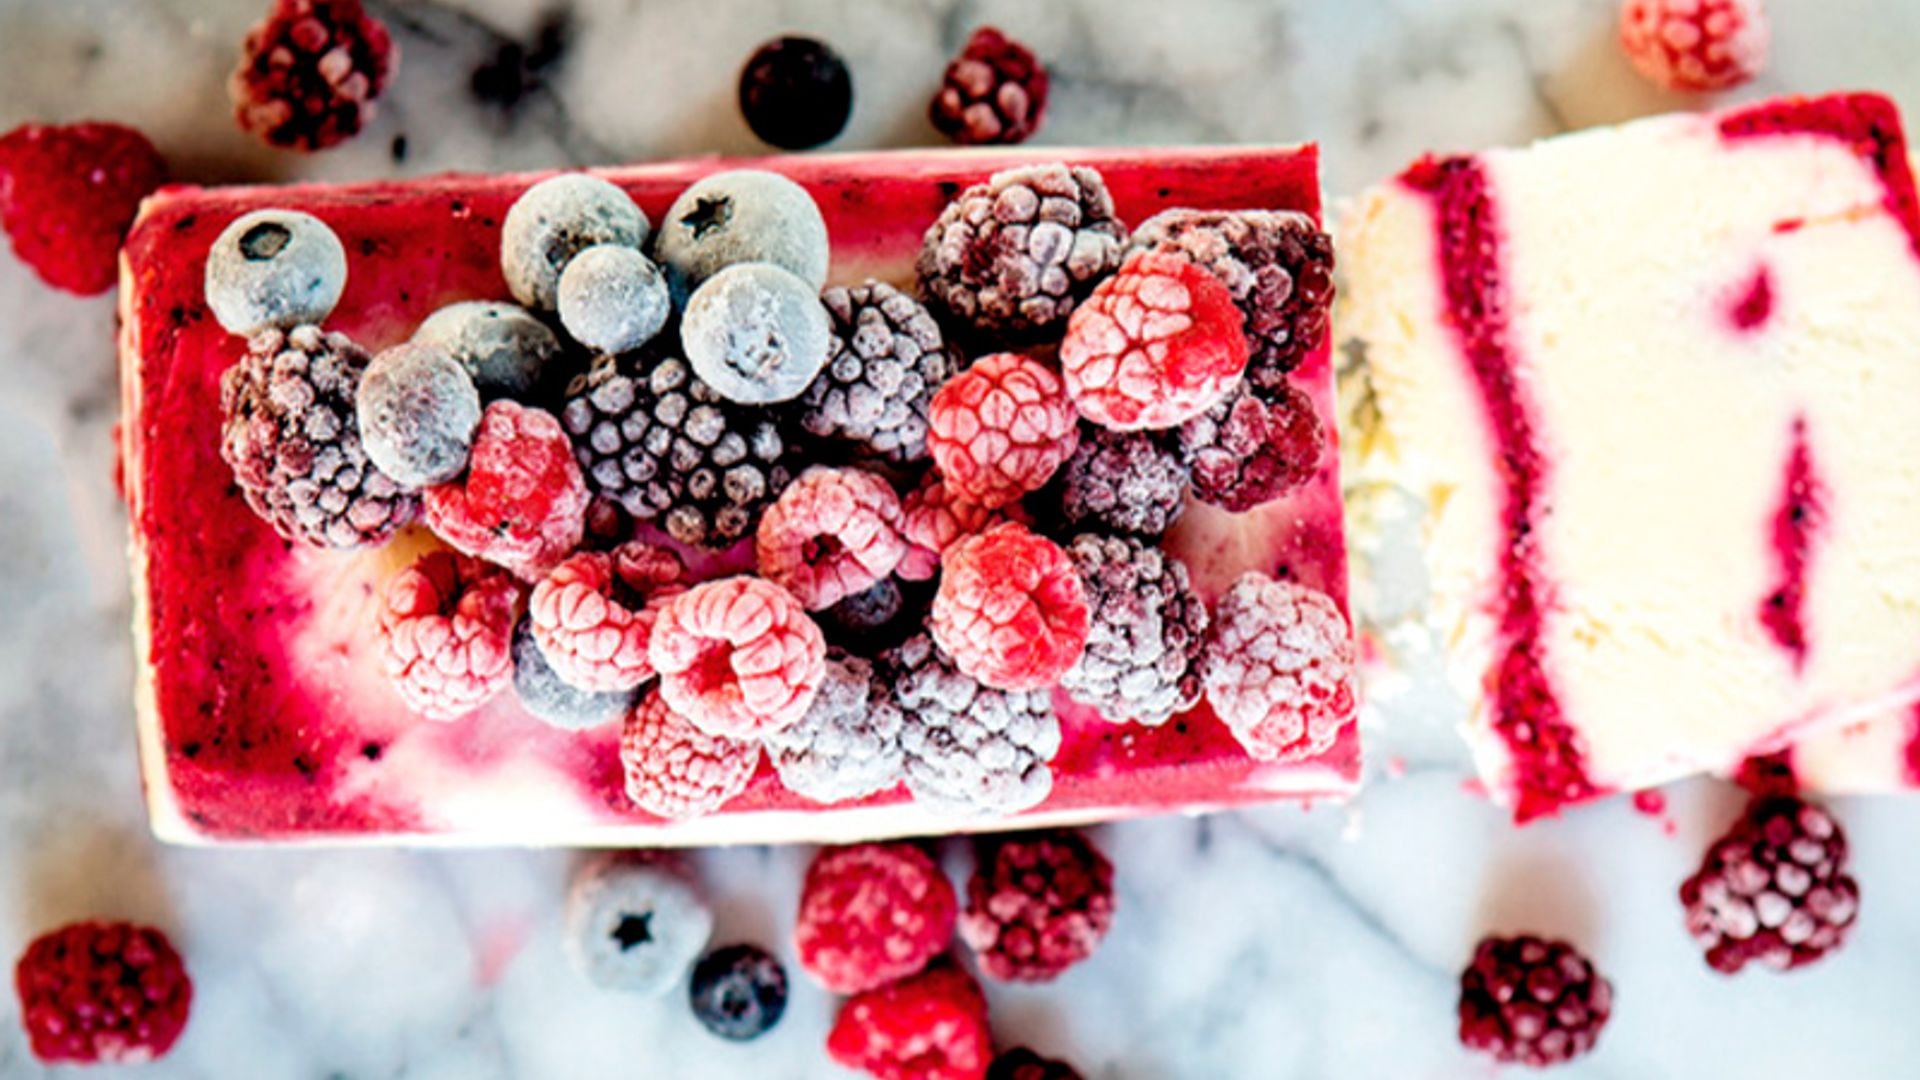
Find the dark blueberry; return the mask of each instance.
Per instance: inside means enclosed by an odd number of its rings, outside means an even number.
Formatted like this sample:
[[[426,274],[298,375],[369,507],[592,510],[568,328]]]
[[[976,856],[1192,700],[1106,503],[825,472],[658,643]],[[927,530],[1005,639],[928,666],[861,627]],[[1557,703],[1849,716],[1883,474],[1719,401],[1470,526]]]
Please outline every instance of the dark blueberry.
[[[776,1026],[785,1011],[788,992],[787,976],[781,964],[763,949],[750,944],[738,944],[715,949],[698,962],[691,977],[690,998],[694,1014],[709,1031],[722,1038],[738,1041],[754,1040]]]
[[[852,85],[847,66],[836,52],[819,40],[789,36],[771,40],[756,51],[742,69],[739,86],[739,106],[749,126],[760,139],[776,147],[791,150],[809,149],[830,141],[844,129],[852,109]]]

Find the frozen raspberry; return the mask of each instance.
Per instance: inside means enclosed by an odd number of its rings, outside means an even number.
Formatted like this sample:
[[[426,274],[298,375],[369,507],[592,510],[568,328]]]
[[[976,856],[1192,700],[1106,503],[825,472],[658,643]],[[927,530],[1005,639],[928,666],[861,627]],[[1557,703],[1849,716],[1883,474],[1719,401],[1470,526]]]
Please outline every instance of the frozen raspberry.
[[[986,1074],[986,1080],[1083,1080],[1082,1075],[1068,1063],[1045,1058],[1028,1048],[1022,1047],[1001,1053],[992,1063]]]
[[[750,944],[737,944],[716,949],[701,959],[692,972],[689,989],[690,1003],[696,1017],[711,1034],[733,1041],[751,1041],[773,1029],[783,1017],[788,998],[788,982],[786,972],[777,959],[765,950]]]
[[[1226,510],[1242,512],[1281,496],[1316,475],[1326,446],[1326,436],[1311,398],[1297,389],[1287,385],[1269,396],[1242,389],[1182,426],[1178,437],[1191,469],[1192,492],[1197,499]]]
[[[228,89],[240,127],[276,147],[305,151],[324,150],[356,135],[374,115],[376,100],[387,87],[399,54],[384,24],[364,11],[360,0],[275,0],[267,16],[246,34],[239,66],[230,77]]]
[[[1068,525],[1153,537],[1165,533],[1182,513],[1190,484],[1190,472],[1172,432],[1120,432],[1092,425],[1083,425],[1078,447],[1062,469],[1059,486],[1059,509]]]
[[[1071,316],[1059,355],[1065,384],[1082,416],[1097,424],[1119,430],[1161,429],[1176,426],[1214,405],[1239,383],[1249,358],[1243,318],[1226,287],[1209,272],[1184,256],[1173,252],[1139,251],[1129,256],[1117,273],[1101,282]]]
[[[687,359],[697,376],[727,399],[746,405],[763,405],[789,401],[801,395],[825,366],[832,337],[830,321],[815,286],[784,268],[764,263],[748,263],[725,267],[704,280],[691,295],[682,314],[679,337]]]
[[[578,971],[595,986],[653,997],[664,995],[680,985],[688,970],[709,941],[714,920],[711,908],[697,887],[687,866],[677,858],[649,853],[606,852],[586,860],[576,871],[567,896],[565,950]]]
[[[1699,869],[1680,889],[1688,930],[1705,951],[1710,967],[1729,975],[1754,962],[1781,972],[1814,962],[1843,945],[1857,916],[1859,897],[1856,881],[1846,873],[1847,843],[1839,824],[1824,809],[1786,794],[1754,798],[1741,819],[1709,848]]]
[[[646,692],[624,721],[620,742],[620,755],[628,798],[644,811],[673,821],[708,814],[744,791],[756,771],[761,754],[759,744],[707,734],[669,707],[657,688]]]
[[[1063,325],[1076,304],[1120,264],[1126,231],[1116,218],[1111,196],[1097,170],[1051,163],[1003,171],[961,192],[926,232],[916,268],[924,297],[965,325],[990,338],[1026,339]]]
[[[808,37],[785,36],[766,42],[755,51],[741,70],[738,89],[739,108],[750,129],[764,142],[783,150],[806,150],[829,142],[843,130],[852,112],[853,85],[847,68],[840,56],[827,44]]]
[[[1766,63],[1770,34],[1762,0],[1625,0],[1621,9],[1619,29],[1622,46],[1629,60],[1642,75],[1662,89],[1695,92],[1723,90],[1742,84],[1757,75]]]
[[[1073,563],[1058,546],[1016,523],[1004,523],[954,544],[947,552],[928,624],[937,643],[962,671],[992,688],[1007,690],[1034,690],[1052,685],[1079,660],[1088,639],[1089,615],[1085,592]]]
[[[986,356],[942,386],[930,400],[928,448],[948,487],[960,498],[997,510],[1044,486],[1076,448],[1078,435],[1075,412],[1059,376],[1038,361],[1009,352]]]
[[[344,246],[332,228],[312,214],[270,207],[245,214],[231,221],[211,244],[207,254],[203,288],[208,307],[227,332],[248,338],[269,328],[289,330],[302,324],[322,324],[334,309],[345,287],[348,267]]]
[[[907,581],[926,581],[935,577],[946,550],[956,541],[1003,521],[1032,522],[1023,508],[1017,501],[997,511],[960,498],[937,473],[929,473],[920,485],[903,500],[901,532],[907,543],[907,550],[896,570],[898,576]]]
[[[1060,685],[1075,701],[1091,706],[1110,722],[1158,725],[1197,703],[1201,694],[1199,660],[1205,646],[1208,617],[1205,605],[1193,589],[1185,563],[1137,539],[1080,535],[1066,548],[1080,576],[1091,615],[1087,647],[1079,661],[1061,677]]]
[[[534,637],[531,618],[524,614],[516,624],[512,640],[513,684],[518,699],[527,712],[546,724],[566,731],[582,731],[602,726],[623,718],[638,700],[638,691],[594,692],[581,690],[564,681],[552,668]]]
[[[992,1054],[985,999],[976,981],[957,967],[945,961],[912,978],[856,995],[844,1003],[828,1036],[827,1050],[836,1063],[880,1080],[983,1080]]]
[[[1357,702],[1354,643],[1345,618],[1333,600],[1323,592],[1289,581],[1277,581],[1255,571],[1242,575],[1218,601],[1213,617],[1211,637],[1200,665],[1207,702],[1253,757],[1259,760],[1295,761],[1324,751],[1353,719]]]
[[[510,577],[481,562],[440,551],[427,555],[393,577],[386,585],[379,624],[383,643],[383,666],[409,708],[435,720],[452,720],[466,715],[507,688],[514,675],[511,642],[518,589]]]
[[[1043,120],[1049,89],[1049,75],[1030,49],[988,25],[975,30],[960,54],[947,65],[942,86],[931,102],[929,117],[935,128],[960,145],[1024,143],[1037,130]]]
[[[707,582],[675,596],[660,611],[649,645],[649,658],[661,678],[660,693],[667,703],[704,732],[738,738],[756,738],[796,723],[811,705],[824,672],[825,644],[820,630],[789,591],[762,579],[740,576]]]
[[[852,469],[813,468],[792,483],[762,518],[758,529],[756,551],[760,575],[788,589],[808,610],[821,610],[872,587],[892,573],[907,549],[900,532],[901,506],[892,488],[876,475]]]
[[[1052,776],[1049,763],[1061,747],[1061,732],[1049,691],[1008,692],[991,689],[959,671],[938,649],[929,635],[918,634],[882,656],[895,697],[905,716],[901,737],[908,787],[917,802],[938,812],[959,815],[1009,814],[1041,804],[1051,792]]]
[[[425,518],[434,532],[452,546],[468,554],[499,564],[524,580],[537,581],[575,549],[583,538],[588,492],[564,430],[551,414],[501,399],[486,407],[473,443],[467,475],[458,481],[428,488],[425,493]]]
[[[830,445],[849,447],[856,458],[870,458],[894,465],[908,465],[926,459],[927,414],[931,396],[956,367],[936,319],[916,299],[885,283],[870,280],[860,286],[829,288],[821,297],[834,329],[827,363],[799,402],[798,425],[809,435]]]
[[[637,250],[646,242],[652,228],[646,215],[622,188],[603,178],[583,173],[565,173],[543,179],[526,188],[510,207],[501,225],[500,254],[502,275],[515,299],[530,308],[550,312],[557,308],[560,279],[576,255],[594,246],[612,246]]]
[[[481,399],[466,368],[450,355],[431,347],[406,342],[375,355],[363,376],[357,396],[357,421],[363,446],[370,461],[392,478],[411,487],[450,482],[465,471],[481,416]]]
[[[991,838],[979,844],[977,869],[968,884],[968,902],[958,924],[959,935],[974,952],[983,974],[1002,981],[1048,982],[1092,954],[1111,927],[1114,909],[1111,863],[1080,833],[1069,830]]]
[[[804,716],[794,726],[766,735],[766,747],[783,783],[792,791],[818,803],[829,804],[860,798],[894,787],[905,775],[899,738],[904,720],[888,689],[878,681],[871,661],[830,649],[818,693]]]
[[[922,848],[907,842],[865,844],[820,850],[807,871],[800,899],[795,931],[795,947],[801,966],[827,989],[840,994],[859,993],[915,974],[946,949],[953,933],[957,912],[956,894],[942,869]]]
[[[142,200],[166,179],[166,165],[150,142],[137,130],[110,123],[83,123],[63,126],[23,125],[0,137],[0,225],[7,233],[16,256],[51,286],[78,295],[90,295],[110,290],[118,279],[118,251]]]
[[[370,360],[365,351],[345,336],[305,324],[287,332],[267,329],[250,340],[247,354],[224,373],[221,380],[222,452],[248,505],[284,538],[321,547],[348,548],[382,543],[416,517],[420,498],[371,464],[360,440],[356,412],[357,389]]]
[[[1611,1014],[1612,986],[1573,945],[1529,936],[1510,938],[1490,937],[1480,942],[1469,967],[1462,974],[1458,1008],[1459,1038],[1466,1047],[1492,1056],[1496,1061],[1542,1067],[1563,1064],[1590,1051]]]
[[[193,985],[176,950],[161,930],[122,922],[87,921],[68,925],[35,938],[16,963],[14,982],[22,1021],[34,1057],[47,1064],[142,1064],[162,1057],[172,1048],[188,1021],[193,994]]]
[[[551,668],[568,684],[586,691],[619,691],[635,688],[655,674],[647,653],[654,622],[665,601],[682,590],[685,573],[681,560],[669,550],[631,541],[608,552],[581,552],[567,558],[534,587],[528,607],[534,637]]]

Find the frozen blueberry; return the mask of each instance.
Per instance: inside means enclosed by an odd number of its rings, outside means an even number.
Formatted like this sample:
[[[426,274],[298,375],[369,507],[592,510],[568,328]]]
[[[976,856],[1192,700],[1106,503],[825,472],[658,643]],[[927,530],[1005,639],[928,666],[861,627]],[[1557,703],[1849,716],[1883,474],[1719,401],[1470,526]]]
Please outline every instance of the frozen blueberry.
[[[788,996],[787,974],[781,964],[764,950],[751,944],[737,944],[716,949],[701,959],[694,969],[690,985],[691,1004],[696,1017],[712,1034],[734,1041],[750,1041],[772,1029],[783,1016]]]
[[[209,252],[205,272],[206,301],[221,325],[231,333],[247,337],[268,327],[285,328],[323,321],[339,301],[346,280],[347,268],[345,249],[332,229],[313,215],[291,210],[263,209],[238,217],[216,238]]]
[[[638,689],[622,692],[593,692],[578,689],[562,680],[552,669],[533,636],[530,619],[523,615],[515,626],[511,646],[514,669],[514,688],[523,707],[536,718],[556,728],[574,731],[586,730],[619,720],[638,697]]]
[[[752,55],[742,69],[738,91],[741,113],[756,136],[768,144],[787,150],[806,150],[830,141],[844,129],[852,110],[852,81],[842,58],[825,43],[807,37],[785,36],[766,42]]]
[[[511,292],[523,305],[546,312],[555,308],[559,278],[567,262],[582,249],[599,244],[614,244],[640,249],[649,237],[649,221],[625,191],[603,179],[578,172],[555,176],[534,184],[515,201],[504,220],[501,244],[501,267]]]
[[[598,986],[650,996],[662,995],[677,985],[705,947],[712,931],[712,913],[687,875],[675,862],[663,857],[606,853],[585,864],[575,879],[568,898],[566,944],[570,956],[581,974]]]
[[[633,350],[649,341],[663,328],[671,312],[671,297],[664,277],[651,260],[633,248],[614,245],[600,245],[583,250],[566,265],[558,286],[558,315],[568,334],[583,345],[603,353],[615,354]]]
[[[682,347],[696,375],[722,395],[740,403],[761,404],[791,400],[801,394],[826,364],[831,332],[828,315],[812,286],[788,271],[768,263],[746,263],[726,268],[705,281],[688,301],[681,325]]]
[[[481,415],[481,401],[470,376],[460,363],[436,348],[407,342],[379,353],[368,365],[359,384],[356,404],[361,442],[372,464],[404,486],[421,487],[453,480],[465,470]]]
[[[804,188],[784,176],[760,170],[734,170],[711,175],[688,187],[671,206],[655,240],[655,258],[663,265],[678,300],[726,266],[749,262],[765,262],[780,266],[799,276],[816,292],[825,285],[829,262],[829,243],[825,223],[816,204]]]
[[[545,369],[562,351],[558,338],[544,323],[516,304],[467,300],[446,306],[431,314],[414,333],[413,342],[439,348],[466,367],[483,399],[523,398],[533,392]]]

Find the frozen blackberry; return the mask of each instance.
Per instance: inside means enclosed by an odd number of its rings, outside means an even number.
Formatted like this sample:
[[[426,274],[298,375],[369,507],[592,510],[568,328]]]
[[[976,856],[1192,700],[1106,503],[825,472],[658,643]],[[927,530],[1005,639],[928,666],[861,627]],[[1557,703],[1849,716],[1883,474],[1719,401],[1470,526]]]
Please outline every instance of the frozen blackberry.
[[[207,304],[223,328],[236,335],[248,336],[270,327],[289,329],[297,325],[320,323],[332,312],[343,291],[347,275],[345,248],[333,230],[319,219],[297,210],[265,209],[243,215],[226,226],[208,250],[204,281]]]
[[[1193,495],[1202,502],[1238,513],[1278,498],[1315,477],[1329,442],[1312,399],[1300,389],[1284,383],[1271,392],[1260,392],[1244,386],[1210,409],[1182,425],[1178,432],[1179,444],[1191,471]]]
[[[652,261],[636,249],[608,243],[587,248],[570,259],[560,277],[557,293],[557,312],[562,325],[574,340],[600,353],[622,353],[641,347],[661,331],[671,314],[671,301],[665,278]]]
[[[700,284],[686,304],[680,328],[681,344],[692,370],[707,384],[730,400],[751,405],[771,404],[795,399],[812,383],[827,360],[832,329],[814,286],[783,268],[765,263],[745,263],[725,267]]]
[[[611,244],[638,249],[646,242],[650,229],[648,219],[625,191],[605,179],[582,173],[566,173],[534,183],[509,207],[501,231],[501,269],[511,292],[520,303],[537,310],[553,312],[557,303],[559,281],[568,262],[578,253],[594,245]]]
[[[762,170],[741,169],[715,173],[689,186],[668,209],[655,240],[654,255],[668,275],[677,302],[681,302],[703,281],[727,266],[752,262],[770,263],[797,275],[816,292],[825,285],[830,259],[829,236],[820,210],[805,188],[785,176]]]
[[[834,649],[828,653],[825,672],[813,702],[798,724],[766,735],[766,746],[783,783],[793,792],[826,805],[858,798],[891,788],[902,779],[900,736],[904,719],[870,661]]]
[[[883,282],[870,280],[858,286],[830,288],[820,297],[831,319],[832,335],[826,365],[799,402],[798,425],[811,437],[852,448],[854,456],[903,466],[926,460],[927,412],[931,396],[956,368],[955,359],[949,352],[936,319],[916,299]]]
[[[378,100],[398,64],[399,51],[383,22],[364,11],[361,0],[275,0],[266,16],[246,33],[239,65],[230,75],[228,87],[238,125],[275,147],[304,151],[324,150],[354,136],[372,119]]]
[[[1062,326],[1074,307],[1120,264],[1126,237],[1103,179],[1094,169],[1055,163],[1006,170],[962,191],[926,232],[917,267],[922,292],[932,305],[989,338],[1026,338]]]
[[[348,548],[380,543],[415,518],[421,506],[417,492],[406,489],[371,463],[361,443],[356,414],[356,394],[370,357],[346,336],[306,324],[289,331],[267,329],[250,340],[248,353],[225,372],[221,380],[222,452],[248,505],[284,538],[323,547]]]
[[[413,342],[442,350],[465,366],[484,401],[502,398],[525,398],[532,394],[551,364],[561,356],[562,345],[548,326],[516,304],[467,300],[442,307],[422,322],[413,335]]]
[[[1036,806],[1050,794],[1052,777],[1049,763],[1060,747],[1061,731],[1047,690],[1011,692],[991,689],[960,672],[937,648],[928,634],[918,634],[882,657],[894,697],[905,715],[901,737],[908,787],[917,801],[941,812],[965,815],[1008,814]]]
[[[738,91],[740,111],[755,135],[770,145],[787,150],[809,149],[831,141],[843,130],[851,114],[853,88],[848,69],[839,55],[824,43],[808,37],[786,36],[769,41],[756,50],[741,70]]]
[[[748,1041],[761,1036],[778,1024],[784,1013],[788,997],[788,980],[784,967],[765,950],[750,944],[735,944],[711,951],[696,964],[690,980],[690,1003],[697,1019],[714,1035],[734,1041]]]
[[[1789,794],[1756,797],[1738,822],[1712,845],[1696,872],[1679,889],[1689,931],[1704,950],[1709,965],[1723,974],[1735,974],[1751,962],[1781,972],[1817,961],[1841,946],[1854,925],[1859,909],[1859,888],[1847,871],[1847,841],[1839,824],[1826,810]]]
[[[533,635],[530,617],[522,615],[515,625],[511,647],[514,689],[523,707],[542,722],[564,730],[585,730],[617,721],[633,706],[639,695],[638,688],[624,691],[596,692],[581,690],[561,679],[546,659]]]
[[[465,367],[436,348],[405,342],[375,356],[363,376],[357,397],[358,426],[367,455],[374,465],[402,484],[418,487],[450,481],[465,470],[481,416],[481,400]]]
[[[561,415],[592,492],[614,501],[639,521],[656,521],[677,541],[710,547],[724,547],[752,534],[761,514],[789,481],[784,442],[773,419],[763,412],[732,405],[695,377],[684,359],[652,357],[644,353],[603,359],[570,389]]]
[[[1459,1037],[1462,1044],[1504,1063],[1516,1063],[1538,1068],[1561,1064],[1590,1052],[1611,1014],[1612,986],[1577,949],[1568,943],[1524,935],[1512,938],[1490,937],[1481,941],[1468,968],[1462,973],[1457,1011]]]
[[[1175,435],[1163,432],[1122,432],[1082,423],[1078,447],[1062,469],[1059,491],[1061,515],[1072,526],[1153,537],[1166,532],[1183,511],[1191,477]]]
[[[1081,535],[1066,548],[1081,577],[1091,617],[1087,646],[1080,659],[1059,681],[1072,699],[1094,708],[1109,721],[1158,725],[1197,703],[1202,691],[1198,663],[1206,642],[1208,615],[1205,603],[1194,590],[1185,563],[1157,548],[1135,539]]]

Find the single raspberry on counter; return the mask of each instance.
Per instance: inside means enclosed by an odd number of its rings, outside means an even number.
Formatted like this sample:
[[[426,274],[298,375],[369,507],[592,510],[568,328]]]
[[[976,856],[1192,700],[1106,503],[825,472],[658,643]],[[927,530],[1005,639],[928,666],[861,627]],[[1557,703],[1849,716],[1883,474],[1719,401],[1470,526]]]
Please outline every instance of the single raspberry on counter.
[[[677,856],[650,852],[602,852],[578,865],[566,898],[564,950],[577,970],[596,987],[651,997],[662,996],[680,985],[710,939],[714,916],[687,863]]]
[[[846,64],[835,50],[817,39],[785,35],[767,42],[757,49],[742,68],[737,92],[741,114],[757,137],[768,144],[786,150],[806,150],[829,142],[843,130],[852,112],[853,86]]]
[[[1769,25],[1761,0],[1624,0],[1618,25],[1622,47],[1634,67],[1653,84],[1667,90],[1698,92],[1724,90],[1749,81],[1765,66],[1770,39]]]
[[[620,691],[639,686],[655,674],[648,656],[649,640],[661,606],[684,588],[685,568],[679,557],[669,550],[638,542],[627,542],[608,552],[579,552],[566,559],[535,586],[528,605],[533,635],[549,665],[566,683],[586,691]]]
[[[954,542],[1003,521],[1031,524],[1031,519],[1020,504],[1015,502],[997,510],[963,499],[935,472],[930,472],[903,501],[901,531],[908,547],[894,572],[906,581],[927,581],[937,576],[944,553]]]
[[[1078,437],[1077,418],[1061,378],[1036,360],[1010,352],[986,356],[942,386],[930,400],[928,448],[948,487],[960,498],[997,510],[1044,486],[1075,449]]]
[[[1215,405],[1239,384],[1249,360],[1244,318],[1228,290],[1212,273],[1177,252],[1135,251],[1072,312],[1059,354],[1067,392],[1082,416],[1096,424],[1118,430],[1162,429],[1176,426]]]
[[[1028,1048],[1020,1047],[1002,1053],[994,1059],[986,1075],[986,1080],[1083,1080],[1082,1075],[1070,1065],[1061,1061],[1045,1058]]]
[[[821,610],[869,589],[892,574],[908,548],[900,532],[901,504],[891,486],[877,475],[859,470],[815,467],[795,480],[763,515],[756,535],[757,568],[763,577],[789,590],[809,610]]]
[[[1291,581],[1277,581],[1256,571],[1242,575],[1217,602],[1210,638],[1200,666],[1207,702],[1255,759],[1266,761],[1292,761],[1325,751],[1354,717],[1357,704],[1354,642],[1344,615],[1326,593]]]
[[[178,953],[161,930],[124,922],[84,921],[62,927],[33,939],[16,963],[14,981],[22,1020],[34,1058],[48,1064],[143,1064],[168,1054],[188,1022],[194,988]]]
[[[326,149],[356,135],[373,116],[376,100],[386,88],[399,58],[385,24],[365,11],[360,0],[275,0],[266,17],[246,34],[240,63],[229,79],[229,92],[240,127],[276,147],[305,151]]]
[[[1091,615],[1087,648],[1078,662],[1060,678],[1060,685],[1074,701],[1091,706],[1110,722],[1158,725],[1197,703],[1201,695],[1200,664],[1209,620],[1206,606],[1194,590],[1185,564],[1158,548],[1134,539],[1085,534],[1075,537],[1066,549],[1081,579]]]
[[[776,958],[760,947],[749,944],[735,944],[711,951],[694,967],[689,986],[690,1003],[697,1019],[711,1034],[733,1041],[752,1041],[775,1027],[783,1016],[788,998],[787,973]]]
[[[957,897],[943,870],[924,849],[907,841],[821,849],[808,869],[801,894],[795,930],[795,947],[801,966],[824,987],[839,994],[861,993],[918,973],[948,947],[957,917]]]
[[[948,549],[928,624],[935,640],[961,671],[996,690],[1038,690],[1052,685],[1080,659],[1087,642],[1090,618],[1083,586],[1073,563],[1058,545],[1011,521],[960,541]]]
[[[957,321],[990,338],[1027,339],[1064,324],[1074,307],[1121,262],[1126,232],[1116,217],[1112,198],[1099,172],[1090,168],[1056,163],[1008,169],[962,191],[926,232],[916,267],[920,285],[931,306],[949,312]]]
[[[703,583],[668,600],[658,616],[649,645],[649,657],[660,678],[659,693],[668,704],[704,732],[734,738],[757,738],[798,722],[813,702],[825,670],[825,643],[821,631],[790,592],[770,582],[753,577],[737,576]]]
[[[1038,129],[1044,117],[1049,87],[1049,74],[1030,49],[990,25],[976,29],[959,55],[946,66],[942,86],[930,103],[929,114],[933,126],[958,144],[1021,144]]]
[[[1272,394],[1259,394],[1243,388],[1180,427],[1179,442],[1191,468],[1192,493],[1201,501],[1234,512],[1242,512],[1277,498],[1315,476],[1328,441],[1311,398],[1295,387],[1285,386]]]
[[[1165,533],[1182,513],[1190,486],[1190,471],[1173,432],[1119,432],[1089,424],[1083,425],[1078,446],[1063,468],[1059,478],[1059,510],[1068,525],[1152,537]]]
[[[105,292],[118,281],[118,251],[143,199],[166,180],[167,166],[149,140],[135,129],[111,123],[88,122],[68,125],[23,125],[0,136],[0,225],[7,233],[16,256],[50,286],[81,296]]]
[[[1012,692],[989,689],[957,669],[924,632],[883,654],[881,659],[904,719],[901,740],[908,788],[918,803],[938,812],[960,816],[1006,815],[1037,806],[1051,793],[1052,776],[1049,764],[1061,747],[1061,731],[1049,690]]]
[[[1612,986],[1577,949],[1564,942],[1522,936],[1513,938],[1490,937],[1480,942],[1468,968],[1462,974],[1458,1008],[1459,1038],[1465,1047],[1491,1055],[1496,1061],[1542,1067],[1562,1064],[1590,1051],[1611,1014]]]
[[[383,667],[410,708],[434,720],[452,720],[466,715],[506,689],[513,681],[512,637],[518,586],[508,575],[480,561],[437,550],[393,577],[385,587],[379,625],[383,644]]]
[[[881,1080],[983,1080],[992,1055],[985,997],[976,982],[960,968],[945,961],[916,976],[856,995],[843,1004],[827,1039],[828,1053],[838,1064]]]
[[[757,769],[761,751],[759,744],[708,734],[669,707],[657,688],[647,690],[623,722],[619,751],[628,799],[647,812],[672,821],[702,816],[715,810],[744,791]]]
[[[460,551],[496,563],[528,582],[541,578],[581,544],[589,495],[565,432],[552,414],[502,399],[487,406],[473,441],[467,474],[460,480],[425,489],[426,524],[441,538]]]
[[[1781,972],[1810,964],[1842,946],[1858,915],[1859,893],[1855,879],[1846,873],[1848,851],[1845,835],[1837,821],[1823,808],[1787,794],[1756,797],[1739,820],[1710,847],[1697,871],[1679,889],[1689,931],[1704,950],[1710,967],[1731,975],[1753,962]]]
[[[860,798],[896,786],[904,777],[900,737],[904,718],[886,686],[879,681],[871,661],[830,648],[818,693],[799,723],[766,736],[766,747],[783,783],[793,792],[818,803],[829,804]]]
[[[802,395],[797,416],[800,429],[830,446],[849,446],[855,458],[871,458],[893,465],[909,465],[925,459],[930,397],[958,366],[958,358],[950,354],[937,320],[918,300],[883,282],[870,280],[859,286],[830,288],[821,295],[833,332],[826,366]]]
[[[1110,929],[1114,910],[1111,863],[1081,832],[1063,830],[989,838],[978,844],[976,870],[968,884],[968,903],[957,924],[960,936],[974,952],[983,974],[999,981],[1048,982],[1092,954]]]

